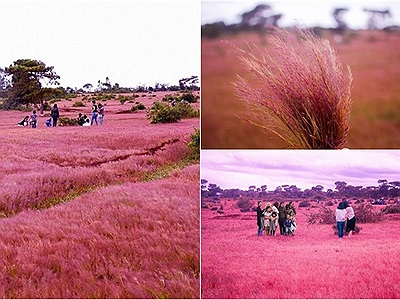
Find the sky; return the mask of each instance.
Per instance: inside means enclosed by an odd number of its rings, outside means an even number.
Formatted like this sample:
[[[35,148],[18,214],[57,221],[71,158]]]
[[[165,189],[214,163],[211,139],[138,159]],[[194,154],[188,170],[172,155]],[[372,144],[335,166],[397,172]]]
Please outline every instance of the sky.
[[[104,82],[108,76],[112,84],[117,83],[122,87],[135,87],[139,85],[153,86],[156,82],[178,85],[179,79],[192,76],[200,76],[200,24],[201,12],[200,1],[193,0],[170,1],[98,0],[40,1],[36,0],[22,1],[0,0],[0,33],[1,37],[0,56],[0,68],[9,67],[15,60],[24,58],[40,60],[49,66],[54,66],[54,70],[61,78],[60,85],[80,88],[87,83],[97,86],[98,79]]]
[[[400,1],[396,0],[390,1],[371,1],[367,0],[339,1],[328,0],[322,1],[312,0],[306,1],[284,0],[258,1],[251,0],[247,1],[223,1],[209,0],[202,2],[201,11],[201,20],[202,24],[213,23],[219,21],[223,21],[227,24],[239,23],[241,19],[240,15],[244,12],[252,10],[257,4],[266,3],[270,5],[274,14],[283,14],[283,17],[279,20],[278,24],[283,27],[297,25],[310,26],[336,27],[337,24],[332,16],[332,11],[336,8],[342,8],[344,7],[350,9],[343,15],[343,19],[351,29],[365,29],[367,24],[368,14],[363,11],[364,8],[382,10],[390,9],[391,17],[385,20],[385,26],[394,25],[400,25]]]
[[[390,150],[202,150],[201,155],[201,178],[218,185],[223,189],[238,188],[247,191],[249,186],[254,185],[258,187],[266,184],[268,190],[274,190],[278,186],[286,184],[295,185],[303,190],[318,185],[323,185],[325,192],[328,188],[335,190],[335,181],[345,181],[348,185],[360,186],[378,186],[378,179],[385,179],[389,181],[400,181],[400,151]]]

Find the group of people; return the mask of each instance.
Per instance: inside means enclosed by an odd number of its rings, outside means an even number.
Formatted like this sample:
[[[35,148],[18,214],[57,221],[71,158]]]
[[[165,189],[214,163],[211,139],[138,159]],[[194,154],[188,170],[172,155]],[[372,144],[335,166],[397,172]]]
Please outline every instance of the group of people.
[[[284,202],[276,202],[272,205],[267,203],[264,209],[262,207],[262,202],[258,200],[257,215],[258,236],[262,236],[263,234],[272,236],[276,236],[276,232],[279,225],[280,235],[294,235],[295,230],[297,229],[296,218],[296,210],[292,201],[285,205]]]
[[[344,234],[345,231],[350,238],[355,230],[355,225],[356,219],[355,214],[353,209],[346,200],[342,200],[344,201],[340,202],[335,212],[336,222],[337,222],[338,236],[339,238],[343,238]]]
[[[78,126],[90,126],[94,123],[98,124],[98,117],[100,125],[102,125],[104,120],[104,106],[100,103],[98,104],[94,101],[92,101],[92,114],[91,119],[81,113],[78,114],[77,121]],[[60,115],[59,110],[57,104],[54,104],[50,112],[50,118],[45,121],[45,125],[48,127],[56,127]],[[37,120],[38,118],[36,110],[33,110],[31,116],[25,116],[24,119],[17,123],[18,126],[27,126],[31,125],[33,129],[37,127]]]

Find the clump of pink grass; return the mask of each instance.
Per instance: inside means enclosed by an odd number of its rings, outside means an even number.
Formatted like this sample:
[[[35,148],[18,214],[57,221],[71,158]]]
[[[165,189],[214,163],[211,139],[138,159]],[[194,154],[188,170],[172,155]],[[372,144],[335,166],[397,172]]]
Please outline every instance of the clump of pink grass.
[[[328,40],[316,37],[310,30],[297,28],[291,31],[282,29],[277,30],[268,38],[269,50],[257,48],[255,52],[249,47],[249,51],[239,50],[244,54],[241,58],[245,65],[254,76],[256,80],[251,82],[240,76],[234,84],[236,92],[240,99],[246,102],[249,107],[248,121],[268,131],[272,132],[290,144],[293,148],[318,149],[340,149],[345,146],[349,130],[349,120],[352,101],[350,95],[352,77],[350,67],[344,70],[337,53],[330,45]]]

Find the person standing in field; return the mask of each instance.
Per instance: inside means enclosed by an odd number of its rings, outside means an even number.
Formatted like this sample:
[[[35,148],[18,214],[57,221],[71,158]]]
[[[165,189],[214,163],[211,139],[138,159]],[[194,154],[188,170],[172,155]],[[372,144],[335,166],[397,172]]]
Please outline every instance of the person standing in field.
[[[57,122],[59,117],[59,111],[57,105],[58,104],[54,104],[52,109],[51,110],[51,117],[53,121],[53,127],[56,127],[57,126]]]
[[[278,215],[274,210],[271,214],[270,219],[270,224],[269,235],[273,236],[277,235],[275,234],[277,225]]]
[[[272,213],[272,209],[270,205],[268,203],[265,208],[265,214],[264,212],[265,220],[265,235],[268,236],[270,232],[270,220]]]
[[[101,126],[103,124],[104,116],[104,107],[100,102],[98,106],[99,114],[99,120]]]
[[[281,235],[284,235],[285,233],[285,227],[284,223],[286,218],[286,212],[284,204],[284,202],[282,202],[279,204],[278,211],[279,211],[278,216],[278,220],[280,232]]]
[[[37,126],[37,117],[36,110],[33,110],[33,112],[30,118],[30,123],[32,127],[32,128],[36,128]]]
[[[98,106],[97,106],[95,101],[93,99],[92,104],[92,111],[91,124],[92,126],[94,121],[95,122],[97,126],[98,124],[98,120],[97,122],[98,114]]]
[[[339,238],[343,238],[343,234],[346,218],[346,211],[345,207],[344,202],[340,202],[335,212],[336,222],[337,222],[338,236]]]
[[[292,212],[293,210],[294,216],[297,214],[293,201],[289,202],[289,214],[291,209]]]
[[[345,232],[347,233],[350,238],[352,235],[353,231],[355,231],[355,224],[356,220],[355,215],[353,208],[349,205],[347,201],[343,201],[345,210],[346,210],[346,215],[347,223]]]
[[[264,216],[265,210],[261,209],[261,201],[258,201],[257,214],[257,220],[258,232],[258,236],[262,236],[262,234],[264,230]]]

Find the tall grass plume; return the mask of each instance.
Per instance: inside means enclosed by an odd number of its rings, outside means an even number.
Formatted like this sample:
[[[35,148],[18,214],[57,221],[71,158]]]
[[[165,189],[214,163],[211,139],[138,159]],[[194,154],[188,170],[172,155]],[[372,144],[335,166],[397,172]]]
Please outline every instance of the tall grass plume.
[[[297,28],[292,30],[277,29],[268,39],[268,48],[262,49],[255,46],[251,47],[247,50],[239,49],[242,53],[241,60],[253,75],[255,80],[249,80],[239,75],[234,83],[235,90],[238,97],[248,105],[249,110],[243,118],[267,131],[273,132],[288,143],[291,147],[310,149],[340,149],[345,146],[349,130],[350,111],[352,102],[350,95],[352,76],[350,68],[344,69],[335,50],[331,47],[328,40],[316,37],[310,30]]]

